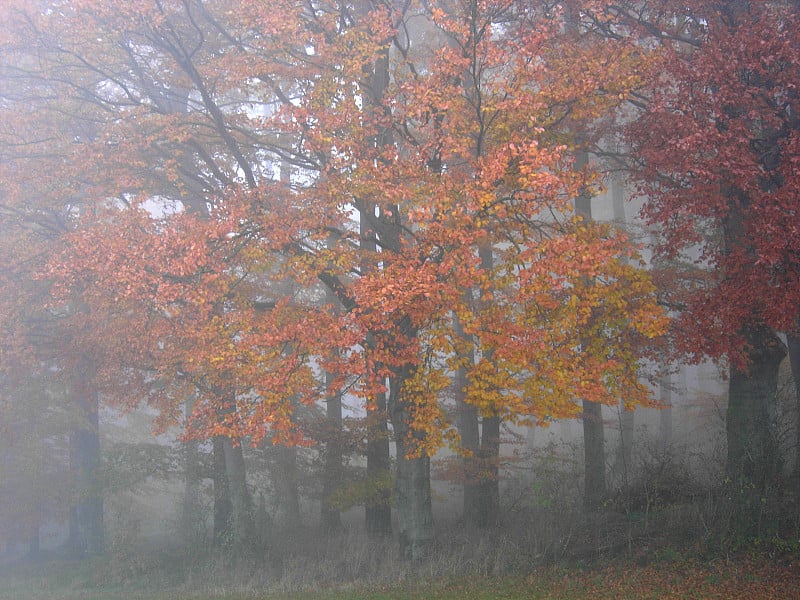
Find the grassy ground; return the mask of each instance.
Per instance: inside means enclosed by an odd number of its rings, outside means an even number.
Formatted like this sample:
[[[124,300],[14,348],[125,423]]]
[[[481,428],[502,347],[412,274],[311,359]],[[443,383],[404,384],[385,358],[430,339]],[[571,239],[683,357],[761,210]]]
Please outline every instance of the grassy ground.
[[[287,592],[273,589],[261,590],[232,590],[225,586],[216,587],[213,581],[171,583],[165,582],[148,582],[146,576],[122,585],[105,585],[92,573],[89,565],[60,563],[10,571],[0,575],[0,599],[5,600],[252,600],[383,600],[422,599],[452,600],[468,598],[478,600],[501,599],[599,599],[746,599],[800,599],[800,562],[796,559],[770,559],[766,557],[740,557],[735,559],[718,560],[709,564],[688,560],[664,560],[644,567],[621,561],[592,569],[559,567],[537,569],[523,577],[412,580],[388,585],[374,584],[364,588],[358,583],[323,589],[312,589],[301,592]]]

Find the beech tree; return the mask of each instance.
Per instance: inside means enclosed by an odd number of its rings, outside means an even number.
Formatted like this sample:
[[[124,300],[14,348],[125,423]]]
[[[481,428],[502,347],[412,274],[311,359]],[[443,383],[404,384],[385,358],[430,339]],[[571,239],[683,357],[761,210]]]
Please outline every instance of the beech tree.
[[[6,7],[3,40],[21,58],[6,64],[27,86],[28,119],[57,119],[67,105],[86,118],[86,134],[74,137],[75,158],[52,165],[50,198],[79,192],[81,201],[42,276],[52,282],[52,295],[86,308],[72,317],[85,325],[74,336],[75,347],[94,350],[94,382],[116,403],[132,405],[144,399],[160,411],[160,425],[179,423],[184,401],[194,398],[187,437],[221,436],[232,450],[242,441],[311,444],[295,414],[298,407],[349,392],[369,412],[386,409],[396,450],[396,505],[402,553],[415,559],[426,554],[433,538],[429,458],[443,445],[459,439],[440,400],[453,372],[462,371],[463,401],[488,419],[541,422],[579,415],[579,399],[606,404],[649,402],[647,389],[639,380],[639,349],[666,327],[650,281],[627,237],[612,228],[575,217],[571,201],[596,183],[591,169],[574,166],[570,124],[588,124],[616,107],[637,84],[637,53],[621,45],[565,46],[563,12],[545,3],[499,0],[487,2],[255,2],[222,0],[138,3],[74,0],[46,10]],[[244,477],[235,453],[226,451],[226,472]],[[233,515],[248,512],[245,487]],[[246,521],[237,521],[237,532],[246,535]]]
[[[777,332],[797,337],[800,284],[798,265],[798,155],[800,135],[798,8],[797,2],[706,1],[702,2],[618,3],[603,14],[595,12],[590,26],[610,36],[637,35],[653,48],[657,67],[649,84],[635,95],[635,104],[642,110],[626,126],[634,172],[646,201],[644,214],[660,235],[659,256],[686,267],[671,273],[662,290],[664,301],[681,315],[674,323],[673,338],[680,354],[692,361],[708,356],[723,360],[729,368],[729,401],[727,415],[728,475],[762,491],[775,474],[775,408],[778,368],[787,351]]]

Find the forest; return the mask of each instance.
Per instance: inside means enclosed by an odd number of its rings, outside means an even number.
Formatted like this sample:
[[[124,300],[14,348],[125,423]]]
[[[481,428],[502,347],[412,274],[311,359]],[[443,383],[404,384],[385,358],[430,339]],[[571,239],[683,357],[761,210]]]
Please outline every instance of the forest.
[[[41,567],[100,585],[217,580],[215,589],[296,590],[462,576],[535,578],[532,569],[583,567],[621,558],[636,566],[671,559],[704,571],[710,561],[744,555],[754,574],[791,566],[763,578],[779,585],[800,553],[800,2],[796,0],[53,0],[3,0],[0,17],[0,570]],[[730,572],[702,577],[738,581]]]

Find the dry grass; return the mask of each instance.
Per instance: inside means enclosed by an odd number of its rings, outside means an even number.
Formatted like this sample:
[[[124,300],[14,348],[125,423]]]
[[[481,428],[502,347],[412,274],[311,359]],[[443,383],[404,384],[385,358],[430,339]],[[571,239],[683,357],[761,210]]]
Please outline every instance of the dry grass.
[[[567,600],[590,598],[599,600],[624,599],[773,599],[789,600],[800,597],[800,565],[796,559],[777,559],[764,556],[742,556],[729,560],[706,563],[682,559],[663,561],[642,567],[627,561],[619,561],[587,569],[574,566],[541,567],[519,576],[493,577],[466,576],[454,578],[424,577],[418,572],[416,577],[393,583],[355,582],[324,586],[316,585],[301,591],[281,591],[281,582],[262,588],[253,587],[254,581],[238,586],[215,584],[208,579],[203,585],[139,585],[122,587],[110,585],[87,585],[86,565],[77,566],[71,577],[67,575],[68,565],[51,565],[37,573],[32,572],[4,573],[0,579],[0,599],[51,600],[261,600],[367,600],[433,599],[452,600],[467,598],[482,600],[494,599]]]

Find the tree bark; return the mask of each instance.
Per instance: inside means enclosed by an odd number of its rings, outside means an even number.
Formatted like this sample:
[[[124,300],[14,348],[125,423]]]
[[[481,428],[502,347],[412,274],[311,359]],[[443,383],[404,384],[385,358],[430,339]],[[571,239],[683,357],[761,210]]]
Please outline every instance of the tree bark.
[[[619,450],[619,462],[622,466],[622,481],[624,486],[628,485],[632,463],[635,422],[635,411],[625,409],[624,401],[620,398],[619,407],[620,441]],[[613,219],[617,226],[624,230],[627,228],[627,219],[625,207],[625,195],[623,182],[616,173],[611,180],[609,192],[611,196],[612,204]]]
[[[433,529],[432,500],[430,480],[430,457],[423,452],[418,456],[412,456],[410,445],[416,434],[410,430],[408,424],[410,420],[409,408],[403,398],[403,382],[408,375],[410,370],[406,368],[403,375],[395,377],[391,382],[389,402],[397,449],[397,479],[396,484],[397,498],[398,529],[401,552],[404,557],[413,560],[421,560],[429,555],[433,544]]]
[[[500,502],[499,483],[500,439],[501,418],[496,414],[483,414],[481,426],[481,435],[479,456],[480,460],[481,475],[479,482],[477,524],[482,527],[496,523],[499,516],[499,506]],[[479,249],[482,269],[488,272],[492,271],[494,267],[494,255],[493,248],[488,245],[482,245]],[[482,296],[480,304],[485,305],[487,301]],[[486,358],[491,360],[492,354],[488,353]]]
[[[735,366],[731,367],[726,427],[728,448],[727,453],[727,475],[735,483],[758,494],[763,493],[779,472],[780,467],[775,432],[776,427],[778,378],[780,364],[786,354],[786,348],[773,332],[765,328],[748,330],[747,338],[751,347],[749,368],[746,372]]]
[[[278,519],[280,526],[283,530],[295,530],[299,527],[301,519],[298,483],[297,460],[297,448],[283,445],[277,445],[270,449],[274,456],[271,469],[272,480],[275,487],[278,503]]]
[[[212,441],[213,447],[213,457],[212,476],[214,501],[213,518],[213,539],[216,546],[224,545],[231,537],[232,515],[233,511],[230,494],[230,490],[225,466],[224,441],[223,436],[215,436]]]
[[[466,384],[466,368],[460,367],[455,374],[453,384],[457,410],[461,448],[469,454],[462,459],[462,465],[464,477],[463,486],[463,515],[466,523],[477,523],[480,510],[479,466],[478,461],[480,450],[480,435],[478,411],[476,407],[466,403],[464,399]]]
[[[72,395],[83,423],[70,435],[70,461],[77,487],[78,498],[71,512],[69,535],[69,541],[74,555],[78,557],[87,557],[102,553],[104,548],[103,498],[98,479],[98,471],[101,459],[101,449],[99,431],[99,396],[93,385],[94,367],[89,358],[84,358],[79,365],[77,377],[73,383]]]
[[[587,510],[594,510],[600,507],[606,495],[604,440],[604,430],[602,418],[602,405],[597,403],[584,400],[582,419],[583,424],[584,444],[585,472],[584,505]]]
[[[407,458],[406,454],[406,444],[398,440],[397,493],[398,527],[401,552],[404,557],[414,560],[421,560],[429,555],[433,541],[433,529],[432,506],[430,483],[430,457]]]
[[[246,481],[246,470],[243,453],[242,446],[230,438],[223,436],[222,441],[226,476],[229,488],[231,507],[231,520],[232,546],[236,552],[247,553],[254,547],[254,523],[252,507],[252,503]]]
[[[794,382],[795,396],[795,406],[796,412],[795,419],[795,432],[794,447],[795,453],[794,474],[797,486],[800,486],[800,337],[791,334],[787,336],[788,346],[788,351],[792,376]]]
[[[477,524],[482,527],[493,525],[497,522],[499,515],[500,496],[499,491],[499,458],[501,419],[496,416],[482,418],[480,453],[481,465],[477,519]]]
[[[376,486],[376,493],[370,499],[365,508],[366,529],[370,535],[377,536],[390,535],[392,531],[391,516],[391,492],[385,488],[385,483],[390,477],[391,460],[389,443],[387,399],[385,394],[378,394],[375,400],[375,410],[368,418],[367,477],[370,483]],[[364,73],[365,92],[364,97],[364,111],[382,111],[383,99],[390,80],[389,69],[389,51],[388,47],[375,59],[372,71]],[[396,240],[382,239],[390,236],[384,233],[379,234],[373,227],[375,216],[376,204],[365,199],[360,215],[360,242],[365,251],[373,254],[377,252],[376,236],[381,236],[381,244],[389,244],[396,249],[399,245]],[[392,145],[392,130],[388,128],[376,136],[375,143],[376,147]],[[360,17],[368,20],[370,7],[363,2],[359,4]],[[367,269],[374,268],[366,263],[361,266]],[[399,231],[392,231],[390,235],[399,236]]]
[[[663,406],[660,411],[659,416],[659,442],[661,451],[665,454],[670,451],[672,444],[672,430],[673,426],[672,419],[672,387],[671,376],[668,374],[663,374],[660,379],[659,385],[660,391],[660,401]]]
[[[368,416],[367,479],[376,487],[376,493],[371,496],[365,507],[365,519],[367,532],[372,536],[379,537],[391,535],[392,531],[391,514],[391,493],[389,488],[385,487],[385,482],[391,478],[390,441],[387,420],[387,402],[385,392],[376,396],[376,410]]]
[[[582,419],[584,442],[585,473],[584,504],[586,509],[593,510],[601,506],[606,494],[605,467],[604,436],[604,428],[601,405],[584,399],[582,403],[583,408]],[[592,220],[591,197],[587,190],[583,190],[575,200],[575,213],[588,221]],[[580,150],[577,154],[575,162],[576,169],[580,169],[588,165],[588,156],[586,151]]]

